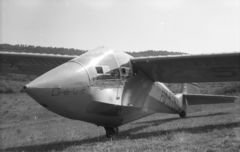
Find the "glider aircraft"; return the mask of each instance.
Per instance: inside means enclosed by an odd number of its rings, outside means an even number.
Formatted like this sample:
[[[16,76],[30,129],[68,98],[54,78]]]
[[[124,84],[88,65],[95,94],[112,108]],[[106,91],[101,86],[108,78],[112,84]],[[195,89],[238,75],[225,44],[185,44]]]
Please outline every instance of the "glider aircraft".
[[[240,81],[240,52],[216,54],[184,55],[171,56],[141,57],[135,58],[123,52],[104,47],[98,47],[79,56],[27,53],[22,53],[0,52],[0,72],[33,75],[40,76],[25,86],[24,87],[26,93],[44,107],[49,110],[61,116],[76,120],[80,120],[104,127],[108,138],[117,135],[119,126],[155,113],[163,113],[178,114],[182,117],[186,117],[186,113],[200,111],[203,104],[209,104],[232,103],[237,97],[233,97],[220,95],[201,95],[197,85],[198,82],[215,82]],[[172,93],[163,83],[182,83],[182,93],[176,94]]]

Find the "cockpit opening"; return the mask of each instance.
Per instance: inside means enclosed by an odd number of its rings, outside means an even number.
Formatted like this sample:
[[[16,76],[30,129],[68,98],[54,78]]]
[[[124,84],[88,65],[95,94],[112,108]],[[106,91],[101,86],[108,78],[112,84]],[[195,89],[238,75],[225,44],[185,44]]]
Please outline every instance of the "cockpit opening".
[[[95,67],[97,74],[94,78],[93,76],[93,81],[98,80],[105,80],[110,79],[108,80],[120,79],[119,69],[117,68],[112,70],[111,71],[109,66],[98,66],[96,67]]]

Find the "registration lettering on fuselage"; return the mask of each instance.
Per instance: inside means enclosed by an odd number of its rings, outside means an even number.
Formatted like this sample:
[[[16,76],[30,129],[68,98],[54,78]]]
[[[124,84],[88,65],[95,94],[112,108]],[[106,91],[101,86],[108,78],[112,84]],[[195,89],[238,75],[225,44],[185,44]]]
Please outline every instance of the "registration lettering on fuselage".
[[[179,108],[178,104],[177,103],[177,98],[167,90],[163,87],[161,85],[160,89],[161,88],[160,92],[159,101],[167,106],[176,110],[180,109]]]
[[[52,94],[51,94],[52,96],[67,95],[83,94],[87,93],[86,92],[86,88],[84,87],[76,88],[78,87],[74,87],[72,88],[53,88],[52,90]]]

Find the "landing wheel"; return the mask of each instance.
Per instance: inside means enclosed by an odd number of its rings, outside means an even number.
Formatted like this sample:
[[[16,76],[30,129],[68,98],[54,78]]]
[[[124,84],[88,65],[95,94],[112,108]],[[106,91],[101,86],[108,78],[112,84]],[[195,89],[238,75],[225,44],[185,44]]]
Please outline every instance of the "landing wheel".
[[[104,127],[106,132],[106,136],[107,138],[111,138],[117,135],[118,135],[118,127]]]
[[[182,118],[186,117],[186,113],[187,112],[183,111],[178,115]]]

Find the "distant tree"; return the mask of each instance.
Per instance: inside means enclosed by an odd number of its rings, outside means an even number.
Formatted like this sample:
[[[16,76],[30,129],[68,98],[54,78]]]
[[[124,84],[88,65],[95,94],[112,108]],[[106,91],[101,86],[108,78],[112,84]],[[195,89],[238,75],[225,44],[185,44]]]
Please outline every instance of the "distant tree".
[[[88,51],[84,50],[82,50],[71,48],[66,48],[60,47],[62,48],[52,47],[46,47],[29,45],[19,44],[15,45],[7,44],[0,44],[0,51],[17,52],[37,53],[53,54],[72,55],[80,55]],[[160,56],[173,55],[177,55],[184,54],[186,53],[178,52],[170,52],[161,50],[157,51],[153,50],[146,50],[148,51],[134,52],[125,52],[134,57],[149,56]]]
[[[52,47],[45,47],[29,45],[18,44],[16,45],[4,44],[0,44],[0,51],[17,52],[22,52],[33,53],[37,53],[54,54],[71,55],[80,55],[86,52],[86,50],[72,49],[65,48],[61,47],[62,48]]]
[[[160,51],[148,50],[147,51],[135,52],[125,52],[134,57],[138,57],[151,56],[159,56],[174,55],[178,55],[185,54],[187,53],[177,52],[171,52],[159,50]]]

